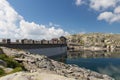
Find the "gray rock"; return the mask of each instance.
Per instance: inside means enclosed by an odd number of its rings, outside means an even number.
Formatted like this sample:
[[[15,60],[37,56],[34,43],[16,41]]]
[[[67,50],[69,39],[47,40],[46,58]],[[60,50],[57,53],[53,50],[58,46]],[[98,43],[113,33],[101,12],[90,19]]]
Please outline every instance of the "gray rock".
[[[5,61],[1,60],[0,61],[0,65],[6,67],[7,65],[7,63]]]
[[[45,56],[38,55],[32,54],[26,54],[28,53],[24,51],[23,50],[21,54],[21,51],[14,50],[10,51],[12,50],[8,48],[2,48],[7,50],[3,50],[3,51],[7,51],[5,52],[7,54],[12,53],[11,54],[13,53],[14,55],[11,55],[16,58],[14,59],[22,63],[26,69],[28,71],[34,73],[32,72],[37,72],[42,69],[42,70],[46,70],[52,72],[56,74],[70,78],[73,78],[77,80],[114,80],[114,79],[106,75],[106,76],[93,71],[91,71],[87,69],[81,68],[76,65],[70,65],[55,61],[50,59]],[[7,53],[6,52],[7,52],[9,52]],[[17,52],[19,53],[16,53]]]
[[[75,80],[77,79],[69,78],[55,74],[48,72],[36,72],[32,73],[26,72],[19,72],[17,73],[11,74],[4,77],[1,77],[0,80],[49,80],[47,79],[52,80]]]

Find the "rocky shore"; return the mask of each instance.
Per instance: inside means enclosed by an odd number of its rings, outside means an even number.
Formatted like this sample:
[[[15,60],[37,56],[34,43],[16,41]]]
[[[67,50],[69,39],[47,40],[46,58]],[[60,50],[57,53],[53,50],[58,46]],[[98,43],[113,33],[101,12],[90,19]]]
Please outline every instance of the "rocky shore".
[[[104,50],[113,51],[117,49],[120,49],[120,34],[114,34],[100,33],[87,33],[85,34],[76,34],[68,36],[66,36],[67,38],[68,47],[73,48],[74,48],[75,52],[77,50],[83,49],[81,50],[88,50],[95,51]]]
[[[21,50],[5,48],[6,47],[1,47],[2,50],[7,56],[12,57],[17,61],[23,65],[26,70],[26,71],[19,72],[5,76],[0,78],[0,80],[49,80],[47,79],[52,80],[114,80],[114,79],[106,75],[100,74],[98,73],[87,69],[81,68],[75,65],[70,65],[55,61],[46,57],[46,56],[35,54],[31,54],[28,52],[23,51]]]

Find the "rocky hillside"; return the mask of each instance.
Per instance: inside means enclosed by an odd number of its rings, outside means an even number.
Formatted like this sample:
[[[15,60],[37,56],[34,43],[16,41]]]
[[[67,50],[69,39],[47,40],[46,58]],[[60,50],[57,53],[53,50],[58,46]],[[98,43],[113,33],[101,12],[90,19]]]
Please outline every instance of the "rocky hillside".
[[[110,77],[106,75],[101,74],[91,71],[87,69],[81,68],[75,65],[69,65],[59,62],[53,60],[46,57],[46,56],[34,54],[29,54],[31,53],[27,52],[21,50],[11,49],[3,47],[1,47],[2,50],[4,54],[8,56],[9,57],[11,57],[20,64],[22,64],[23,65],[25,69],[24,70],[26,71],[19,72],[5,76],[6,77],[1,77],[0,80],[49,80],[47,79],[52,80],[115,80]]]
[[[93,46],[96,47],[109,48],[113,47],[111,48],[119,48],[120,46],[120,34],[110,34],[96,33],[88,33],[84,34],[78,34],[67,36],[68,42],[68,44],[75,44],[80,46],[89,47]]]

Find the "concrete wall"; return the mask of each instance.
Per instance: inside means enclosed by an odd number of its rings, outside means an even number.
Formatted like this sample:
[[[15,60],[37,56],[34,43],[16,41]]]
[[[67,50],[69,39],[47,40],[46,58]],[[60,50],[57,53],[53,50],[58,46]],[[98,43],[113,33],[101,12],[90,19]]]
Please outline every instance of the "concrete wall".
[[[47,48],[60,47],[64,47],[68,45],[66,44],[0,44],[0,46],[2,46],[10,48],[24,49],[34,49],[43,48]]]
[[[54,47],[50,48],[46,48],[32,49],[24,49],[24,50],[29,52],[38,54],[45,55],[49,57],[60,55],[65,54],[66,56],[67,52],[67,47]]]
[[[30,51],[28,52],[33,53],[45,55],[49,57],[51,57],[64,54],[66,55],[67,53],[67,45],[65,44],[0,44],[0,46],[11,48],[18,49],[22,49],[26,51]]]

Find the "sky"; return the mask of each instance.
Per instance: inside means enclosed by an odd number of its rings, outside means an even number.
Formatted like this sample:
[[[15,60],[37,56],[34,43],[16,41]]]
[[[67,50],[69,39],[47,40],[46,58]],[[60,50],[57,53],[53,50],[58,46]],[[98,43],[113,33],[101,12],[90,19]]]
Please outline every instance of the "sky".
[[[33,0],[0,0],[0,38],[12,38],[19,39],[23,38],[34,39],[47,39],[56,38],[61,36],[65,36],[70,34],[83,33],[99,32],[102,33],[120,33],[120,0]]]

